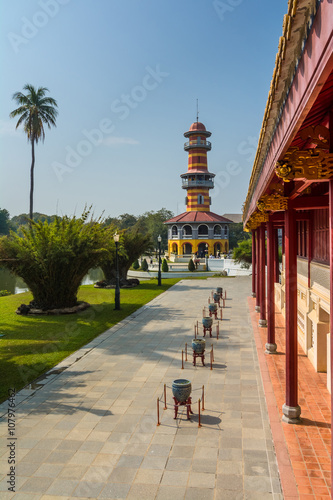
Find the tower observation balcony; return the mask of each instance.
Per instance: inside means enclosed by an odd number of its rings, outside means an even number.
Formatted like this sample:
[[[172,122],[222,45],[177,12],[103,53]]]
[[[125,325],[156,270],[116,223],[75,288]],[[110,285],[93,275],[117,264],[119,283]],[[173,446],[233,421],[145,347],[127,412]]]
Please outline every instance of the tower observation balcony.
[[[195,148],[200,148],[205,149],[208,151],[212,150],[211,149],[211,142],[209,141],[202,141],[198,138],[196,141],[192,140],[184,143],[184,150],[187,151],[188,151]]]
[[[182,187],[183,189],[187,189],[193,187],[193,188],[198,187],[204,187],[210,189],[214,188],[214,183],[213,179],[205,180],[198,180],[200,179],[191,180],[183,177],[182,182]]]

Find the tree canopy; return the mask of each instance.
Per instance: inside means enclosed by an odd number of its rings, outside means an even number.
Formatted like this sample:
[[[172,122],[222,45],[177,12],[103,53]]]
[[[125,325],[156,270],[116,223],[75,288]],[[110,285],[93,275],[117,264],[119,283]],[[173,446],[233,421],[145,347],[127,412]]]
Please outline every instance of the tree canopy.
[[[9,234],[9,232],[11,228],[10,216],[9,212],[5,209],[0,209],[0,234],[5,235]]]
[[[234,259],[236,263],[241,263],[242,267],[249,268],[252,262],[252,241],[251,239],[247,239],[239,242],[237,246],[234,248],[233,253],[233,259]]]
[[[231,249],[235,248],[240,241],[246,240],[251,238],[251,234],[243,230],[243,223],[241,222],[239,223],[233,223],[229,225],[229,248]]]

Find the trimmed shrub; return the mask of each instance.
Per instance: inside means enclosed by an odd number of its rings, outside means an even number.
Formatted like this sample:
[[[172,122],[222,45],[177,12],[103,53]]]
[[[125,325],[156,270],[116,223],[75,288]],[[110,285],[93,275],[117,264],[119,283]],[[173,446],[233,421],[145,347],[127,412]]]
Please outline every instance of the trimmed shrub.
[[[191,258],[188,264],[188,268],[190,272],[196,271],[195,270],[195,265],[192,259]]]
[[[7,290],[0,290],[0,297],[2,296],[6,296],[11,295],[11,292]]]
[[[162,272],[168,272],[169,270],[168,264],[165,258],[164,258],[162,262]]]
[[[140,265],[137,259],[136,259],[132,265],[132,268],[135,270],[139,269]]]
[[[147,259],[143,259],[142,263],[141,264],[141,270],[144,271],[148,271],[148,264],[146,260]]]

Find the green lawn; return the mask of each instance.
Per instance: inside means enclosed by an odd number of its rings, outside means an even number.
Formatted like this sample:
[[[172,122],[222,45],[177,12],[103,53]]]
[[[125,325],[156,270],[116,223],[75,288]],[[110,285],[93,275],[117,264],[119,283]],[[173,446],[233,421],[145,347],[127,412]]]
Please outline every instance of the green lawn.
[[[17,315],[15,311],[21,303],[29,303],[33,296],[28,292],[23,294],[0,297],[0,336],[0,365],[1,383],[0,392],[0,403],[8,398],[8,388],[13,388],[17,391],[57,364],[63,359],[130,314],[179,281],[179,279],[173,279],[163,280],[161,288],[157,286],[157,279],[144,281],[135,289],[121,289],[121,311],[114,311],[114,289],[95,289],[93,285],[81,286],[77,299],[86,301],[92,304],[90,308],[78,314],[61,316],[40,316],[30,317]]]

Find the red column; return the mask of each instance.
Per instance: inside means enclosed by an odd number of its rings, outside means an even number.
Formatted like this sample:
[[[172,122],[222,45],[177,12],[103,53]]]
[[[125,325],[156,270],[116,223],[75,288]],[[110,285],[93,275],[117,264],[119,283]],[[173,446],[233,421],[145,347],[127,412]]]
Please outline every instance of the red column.
[[[278,229],[277,229],[273,227],[273,236],[274,256],[274,281],[275,283],[279,283],[279,252]]]
[[[255,232],[256,234],[256,285],[256,303],[255,310],[256,312],[260,312],[260,260],[259,258],[260,254],[259,249],[260,251],[259,240],[259,228],[257,228]]]
[[[266,271],[265,266],[266,262],[265,235],[265,226],[263,223],[260,227],[260,253],[259,251],[260,256],[260,260],[258,266],[260,269],[260,313],[259,326],[263,327],[267,327],[266,312]]]
[[[298,404],[298,353],[297,330],[297,256],[296,223],[295,210],[290,207],[285,212],[285,226],[284,230],[285,252],[285,295],[286,305],[285,309],[286,313],[285,319],[286,329],[286,401],[283,407],[283,421],[290,423],[298,423],[301,412],[301,408]]]
[[[256,269],[256,243],[255,232],[256,231],[252,230],[252,297],[256,297],[256,274],[257,270]]]
[[[266,353],[275,353],[277,346],[275,342],[275,305],[274,278],[276,266],[275,265],[275,261],[276,255],[275,250],[276,232],[271,221],[268,221],[267,226],[267,328],[268,326],[267,334]]]
[[[333,422],[333,390],[332,392],[333,384],[333,325],[333,179],[330,179],[329,184],[329,243],[330,253],[329,257],[330,261],[330,356],[331,378],[331,422]],[[331,477],[333,477],[333,462],[331,459]],[[331,433],[332,445],[332,451],[333,449],[333,436]]]

